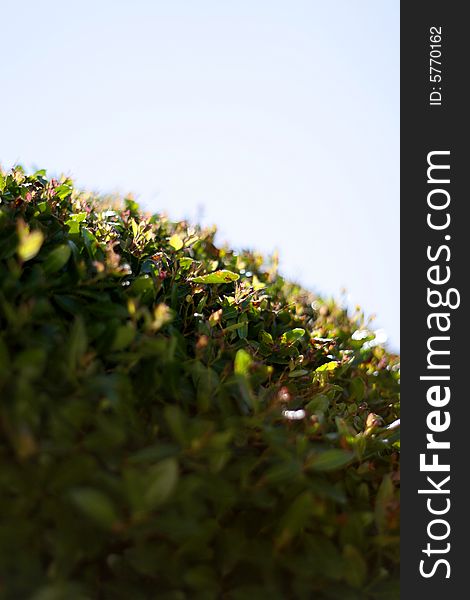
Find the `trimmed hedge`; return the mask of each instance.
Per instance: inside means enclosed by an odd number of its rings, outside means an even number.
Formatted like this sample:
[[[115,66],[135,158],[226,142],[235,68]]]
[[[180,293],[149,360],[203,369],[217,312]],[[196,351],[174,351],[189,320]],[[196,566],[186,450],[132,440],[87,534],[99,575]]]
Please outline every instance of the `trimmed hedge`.
[[[145,216],[131,198],[122,203],[75,190],[70,179],[47,179],[44,170],[28,176],[19,168],[0,176],[0,597],[41,600],[247,599],[280,598],[358,600],[398,599],[399,359],[376,344],[360,311],[353,316],[333,301],[323,300],[284,280],[277,272],[275,257],[267,261],[256,253],[215,246],[215,231],[169,221],[161,215]],[[318,253],[305,260],[324,260]]]

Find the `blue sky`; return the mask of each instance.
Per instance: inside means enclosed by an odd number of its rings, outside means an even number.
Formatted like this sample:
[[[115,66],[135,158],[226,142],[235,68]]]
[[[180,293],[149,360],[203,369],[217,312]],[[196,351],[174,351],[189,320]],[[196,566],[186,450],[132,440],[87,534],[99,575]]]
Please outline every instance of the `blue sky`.
[[[2,68],[0,162],[5,169],[18,162],[29,168],[46,168],[50,174],[69,173],[80,186],[104,192],[133,192],[147,209],[166,212],[173,218],[197,218],[219,227],[219,240],[269,253],[278,248],[284,274],[325,295],[339,296],[345,286],[350,305],[360,304],[368,314],[376,313],[375,326],[386,329],[392,349],[399,346],[399,0],[267,1],[115,0],[64,2],[46,0],[2,3]]]

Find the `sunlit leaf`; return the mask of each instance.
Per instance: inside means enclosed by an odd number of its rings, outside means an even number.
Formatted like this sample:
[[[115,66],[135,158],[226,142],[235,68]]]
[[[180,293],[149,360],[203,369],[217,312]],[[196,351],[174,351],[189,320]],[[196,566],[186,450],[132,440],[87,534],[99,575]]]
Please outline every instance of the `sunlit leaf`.
[[[194,283],[215,284],[227,283],[239,280],[239,275],[230,271],[226,270],[219,270],[212,273],[207,274],[202,276],[198,276],[191,279]]]
[[[239,349],[235,355],[234,368],[235,373],[240,375],[244,375],[248,374],[251,365],[253,361],[250,355],[243,349]]]
[[[42,232],[38,230],[34,231],[30,231],[28,226],[24,222],[20,220],[17,227],[19,240],[17,251],[21,260],[26,261],[30,260],[36,256],[42,245],[44,240],[44,236]]]
[[[322,365],[316,369],[315,368],[315,372],[320,373],[334,371],[339,365],[340,364],[336,361],[331,361]]]
[[[281,337],[281,342],[287,344],[293,344],[303,338],[305,334],[305,330],[301,328],[296,328],[292,330],[284,333]]]
[[[182,238],[177,234],[173,234],[169,239],[169,243],[176,251],[180,250],[183,246],[184,244]]]

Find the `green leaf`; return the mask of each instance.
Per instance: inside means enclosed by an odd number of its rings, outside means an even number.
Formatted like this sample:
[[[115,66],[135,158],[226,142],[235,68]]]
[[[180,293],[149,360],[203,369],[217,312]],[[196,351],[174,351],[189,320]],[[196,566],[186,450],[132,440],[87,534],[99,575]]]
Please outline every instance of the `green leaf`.
[[[293,378],[295,378],[303,376],[308,374],[308,371],[304,369],[297,369],[299,370],[294,370],[289,372],[288,377]]]
[[[238,322],[227,326],[224,330],[224,332],[228,332],[237,330],[242,329],[247,325],[243,322]]]
[[[308,491],[302,493],[293,501],[288,510],[281,520],[280,526],[281,530],[281,535],[278,541],[278,545],[282,545],[300,532],[306,525],[314,512],[314,500],[312,494]]]
[[[182,238],[177,234],[173,234],[169,239],[169,243],[176,251],[180,250],[183,246],[184,244]]]
[[[348,584],[352,587],[358,589],[362,587],[367,577],[367,565],[362,555],[354,546],[348,544],[344,547],[343,554],[345,562],[345,578]]]
[[[309,492],[302,492],[292,503],[286,513],[281,520],[280,526],[281,532],[281,536],[279,540],[280,545],[289,540],[301,532],[312,516],[314,512],[313,510],[314,504],[313,495]]]
[[[136,201],[131,198],[128,197],[124,199],[124,203],[125,207],[130,213],[130,214],[134,216],[138,215],[139,209],[139,205]]]
[[[394,496],[394,486],[390,474],[386,473],[383,478],[377,493],[375,508],[375,520],[379,533],[385,533],[387,530],[387,520],[388,508]]]
[[[62,200],[71,195],[73,188],[71,187],[73,186],[68,183],[64,183],[59,186],[55,188],[55,194],[58,198]]]
[[[178,406],[172,405],[167,405],[164,409],[164,417],[167,422],[171,432],[173,436],[179,443],[183,445],[185,444],[187,435],[184,416],[181,410]]]
[[[65,224],[69,229],[69,233],[73,235],[75,234],[79,234],[80,230],[80,224],[86,220],[87,214],[86,212],[79,213],[70,215],[68,220],[66,220]]]
[[[81,235],[90,257],[94,260],[97,258],[97,252],[99,248],[99,244],[94,234],[86,227],[81,227]]]
[[[38,230],[30,232],[29,227],[23,222],[19,220],[17,227],[19,240],[19,244],[17,250],[20,259],[25,262],[35,257],[39,251],[44,241],[44,236],[42,232]]]
[[[67,365],[70,373],[74,373],[81,359],[87,348],[87,337],[82,317],[77,317],[72,325],[69,336],[69,341],[67,351]]]
[[[129,289],[130,295],[140,298],[141,301],[145,303],[149,303],[153,301],[155,297],[155,287],[152,279],[149,275],[145,274],[146,275],[141,275],[135,278],[132,284]]]
[[[80,222],[78,223],[85,221],[88,215],[88,213],[84,212],[79,212],[81,213],[77,213],[69,215],[69,218],[67,222],[66,220],[66,224],[71,221],[76,222]]]
[[[63,244],[53,249],[48,255],[44,263],[44,269],[47,274],[51,274],[56,272],[62,268],[68,261],[70,257],[71,253],[71,247],[67,244]]]
[[[99,525],[105,528],[110,528],[118,519],[115,509],[112,503],[106,495],[100,491],[90,488],[78,488],[70,492],[71,500],[80,511]]]
[[[301,465],[296,460],[285,460],[276,464],[275,464],[267,470],[265,476],[266,480],[273,485],[280,485],[292,481],[296,481],[301,474],[302,470]]]
[[[343,467],[350,463],[354,457],[354,453],[339,449],[332,449],[323,452],[315,456],[310,463],[309,466],[312,470],[319,471],[333,471]]]
[[[239,375],[247,375],[252,364],[252,359],[249,353],[243,349],[239,349],[235,355],[234,366],[234,372]]]
[[[364,398],[366,387],[364,381],[360,377],[356,377],[351,380],[350,387],[350,391],[351,399],[355,399],[357,402],[361,402]]]
[[[336,361],[331,361],[322,365],[316,369],[315,368],[315,372],[319,373],[333,371],[338,367],[339,363]]]
[[[300,340],[305,334],[305,330],[301,328],[296,328],[292,330],[284,333],[281,337],[281,343],[291,345]]]
[[[131,226],[133,236],[135,239],[138,235],[139,233],[139,226],[133,217],[129,221],[129,222]]]
[[[202,276],[195,277],[190,280],[196,283],[213,284],[218,284],[227,283],[239,280],[239,275],[230,271],[226,270],[219,270]]]
[[[239,319],[238,323],[242,326],[237,330],[238,337],[241,339],[246,339],[248,335],[248,318],[246,314],[242,314]]]
[[[72,235],[75,235],[80,233],[80,223],[75,221],[69,220],[66,223],[69,229],[68,233]]]
[[[158,507],[166,501],[172,494],[177,484],[178,478],[178,461],[174,458],[168,458],[160,462],[149,470],[146,475],[148,487],[144,497],[146,506],[151,509]]]
[[[189,257],[181,257],[179,260],[180,267],[185,270],[189,269],[191,266],[197,262]]]
[[[324,413],[328,410],[330,402],[327,396],[323,394],[319,394],[312,399],[305,407],[308,412],[315,414],[319,414]]]
[[[259,341],[268,346],[272,346],[274,344],[272,335],[268,332],[261,330],[259,336]]]
[[[120,351],[128,347],[130,343],[134,340],[135,334],[135,330],[132,324],[128,322],[128,324],[121,326],[117,328],[111,348],[112,351]]]

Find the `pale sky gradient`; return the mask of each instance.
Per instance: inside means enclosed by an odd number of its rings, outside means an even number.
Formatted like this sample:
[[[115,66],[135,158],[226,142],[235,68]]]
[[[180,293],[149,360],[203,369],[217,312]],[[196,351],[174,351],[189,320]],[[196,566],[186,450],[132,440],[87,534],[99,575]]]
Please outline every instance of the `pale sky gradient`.
[[[149,211],[166,211],[173,218],[197,218],[203,205],[203,223],[219,225],[219,240],[269,253],[279,248],[283,273],[319,293],[339,297],[341,287],[347,287],[351,306],[359,302],[368,313],[377,313],[376,326],[387,329],[391,348],[399,349],[399,0],[272,1],[90,0],[62,2],[56,0],[12,2],[1,2],[0,54],[2,58],[0,162],[5,169],[18,162],[29,168],[46,168],[51,175],[65,172],[73,176],[78,185],[100,191],[132,191]]]

